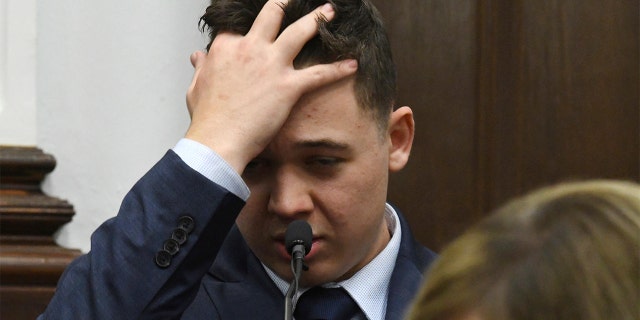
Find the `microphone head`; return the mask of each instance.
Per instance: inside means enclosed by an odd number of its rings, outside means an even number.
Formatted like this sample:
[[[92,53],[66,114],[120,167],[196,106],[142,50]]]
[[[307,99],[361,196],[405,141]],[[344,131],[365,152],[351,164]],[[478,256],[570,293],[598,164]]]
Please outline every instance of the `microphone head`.
[[[305,250],[305,255],[310,251],[312,244],[312,230],[310,226],[306,221],[302,220],[295,220],[288,225],[285,235],[285,245],[287,250],[289,254],[292,254],[293,248],[296,245],[300,244],[304,246]]]

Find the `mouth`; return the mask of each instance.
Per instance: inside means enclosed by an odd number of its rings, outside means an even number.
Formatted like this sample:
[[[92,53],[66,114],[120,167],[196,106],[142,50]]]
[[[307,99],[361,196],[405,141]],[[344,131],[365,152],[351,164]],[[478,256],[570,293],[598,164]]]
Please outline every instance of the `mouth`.
[[[275,244],[278,254],[282,259],[287,261],[287,264],[291,260],[291,256],[287,250],[285,245],[284,236],[276,236],[275,239]],[[305,255],[305,259],[312,259],[316,254],[316,253],[320,248],[318,247],[322,246],[322,238],[315,236],[312,239],[312,245],[310,251]]]

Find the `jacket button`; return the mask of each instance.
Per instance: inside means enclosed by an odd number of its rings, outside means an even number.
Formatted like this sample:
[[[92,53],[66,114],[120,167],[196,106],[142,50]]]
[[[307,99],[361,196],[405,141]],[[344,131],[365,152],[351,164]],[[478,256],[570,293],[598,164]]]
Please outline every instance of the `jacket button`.
[[[171,263],[171,254],[164,250],[158,251],[155,257],[155,264],[161,268],[167,268]]]
[[[179,251],[180,247],[179,242],[173,239],[169,239],[165,241],[163,247],[164,251],[168,252],[172,257],[174,255]]]
[[[171,236],[171,239],[174,240],[180,245],[184,244],[186,241],[188,236],[187,232],[183,229],[182,228],[178,228],[174,230]]]
[[[192,217],[188,216],[183,216],[178,219],[178,228],[183,229],[188,235],[192,232],[195,227],[195,223]]]

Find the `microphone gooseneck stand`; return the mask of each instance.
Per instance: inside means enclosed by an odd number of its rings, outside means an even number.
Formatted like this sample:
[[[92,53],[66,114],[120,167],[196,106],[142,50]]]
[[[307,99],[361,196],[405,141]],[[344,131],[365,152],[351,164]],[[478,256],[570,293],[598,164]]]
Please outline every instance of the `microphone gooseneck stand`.
[[[295,220],[288,227],[285,236],[285,245],[288,251],[291,255],[291,266],[293,277],[285,297],[285,320],[293,320],[293,299],[299,288],[299,282],[302,271],[308,270],[308,266],[304,263],[304,257],[310,250],[312,242],[312,232],[311,228],[307,222],[302,220]]]

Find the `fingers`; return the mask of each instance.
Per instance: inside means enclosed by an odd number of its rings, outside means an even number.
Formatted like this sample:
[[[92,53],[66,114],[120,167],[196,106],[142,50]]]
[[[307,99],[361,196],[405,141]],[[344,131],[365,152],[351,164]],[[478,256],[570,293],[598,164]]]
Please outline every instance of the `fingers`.
[[[206,58],[206,54],[201,51],[197,51],[192,53],[190,57],[190,61],[194,69],[194,74],[192,78],[192,81],[188,89],[187,94],[187,106],[190,116],[194,115],[192,107],[193,103],[192,93],[196,84],[197,79]]]
[[[270,0],[264,6],[255,20],[247,36],[265,40],[269,42],[275,42],[280,50],[289,57],[294,58],[302,48],[317,32],[319,19],[332,20],[335,14],[335,11],[332,5],[327,3],[301,18],[289,26],[278,36],[284,14],[283,8],[289,2],[284,0]]]
[[[278,35],[284,15],[284,7],[288,2],[288,0],[269,0],[263,7],[256,18],[248,34],[249,35],[253,35],[271,42],[275,40]]]
[[[354,59],[349,59],[336,62],[329,64],[323,64],[311,66],[297,71],[299,78],[298,84],[303,87],[303,91],[306,92],[313,90],[331,82],[335,82],[346,77],[354,75],[358,67],[357,61]]]
[[[200,51],[195,51],[197,52],[192,53],[190,57],[190,59],[191,63],[194,68],[194,74],[192,80],[192,82],[189,88],[189,92],[193,90],[193,88],[195,85],[199,74],[206,58],[206,54],[204,52]]]
[[[277,48],[287,55],[293,60],[301,50],[305,44],[317,34],[318,26],[318,19],[323,18],[329,21],[335,16],[335,11],[332,5],[328,3],[316,9],[312,12],[306,15],[286,28],[278,38],[276,39],[275,44]]]
[[[193,67],[197,69],[202,63],[204,59],[205,55],[205,53],[201,51],[196,51],[192,53],[190,57],[190,61]]]

